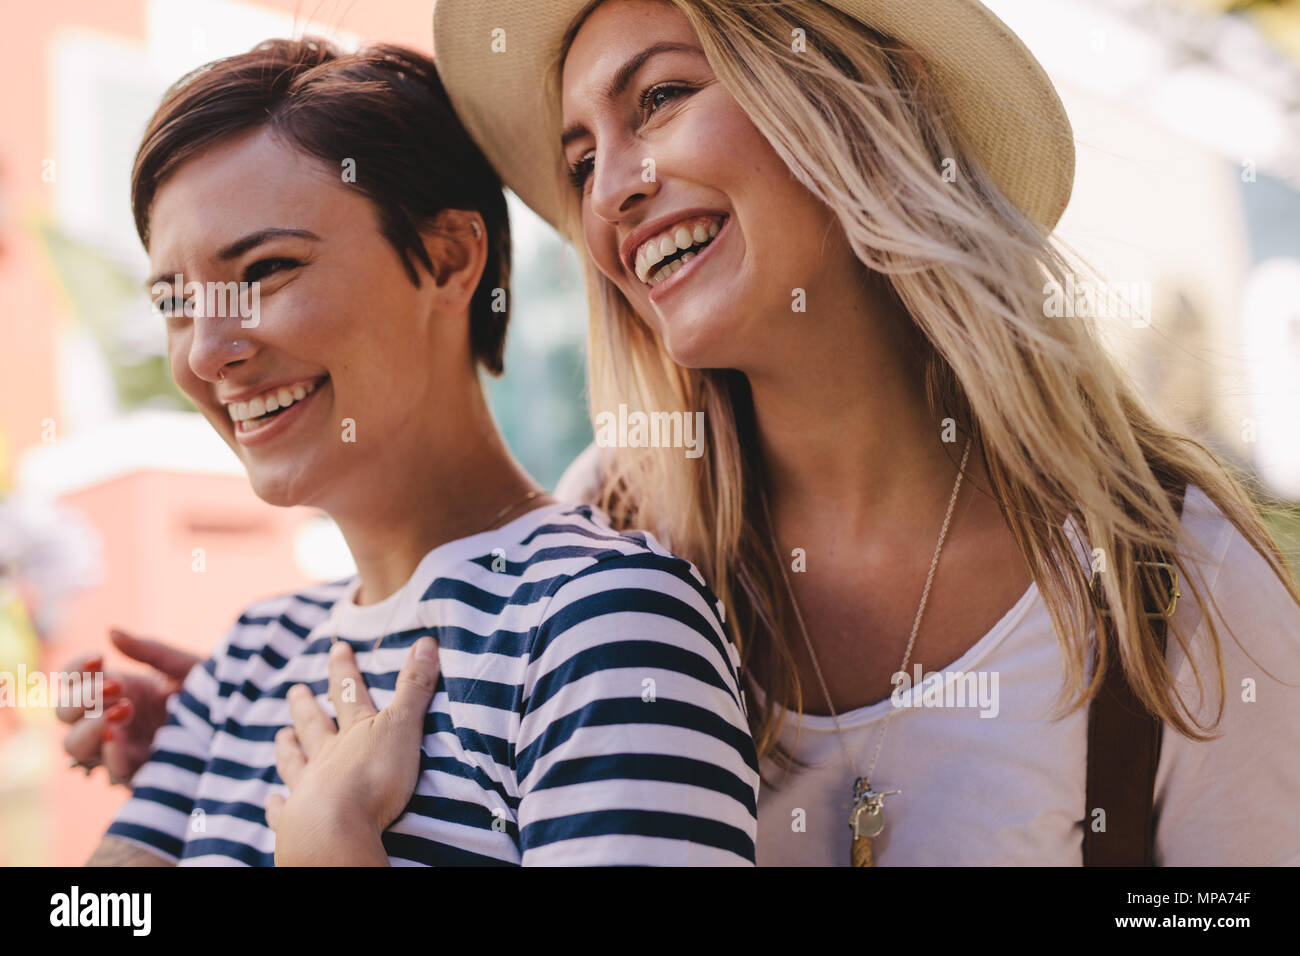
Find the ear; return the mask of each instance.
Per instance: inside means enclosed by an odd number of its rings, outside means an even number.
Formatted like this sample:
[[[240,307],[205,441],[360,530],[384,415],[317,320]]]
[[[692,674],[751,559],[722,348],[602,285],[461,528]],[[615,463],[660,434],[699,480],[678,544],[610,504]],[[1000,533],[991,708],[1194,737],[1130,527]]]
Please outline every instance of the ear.
[[[488,246],[485,227],[480,213],[470,210],[443,210],[422,232],[426,250],[433,265],[435,284],[446,307],[455,310],[468,307],[481,278],[487,259]]]

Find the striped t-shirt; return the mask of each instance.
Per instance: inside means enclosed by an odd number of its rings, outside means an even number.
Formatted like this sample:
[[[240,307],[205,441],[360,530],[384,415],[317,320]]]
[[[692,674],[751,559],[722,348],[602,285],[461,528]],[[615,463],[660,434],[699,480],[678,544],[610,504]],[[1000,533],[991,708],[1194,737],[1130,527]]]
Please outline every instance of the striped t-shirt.
[[[425,724],[417,788],[403,815],[382,836],[393,865],[522,864],[752,864],[755,858],[757,762],[738,679],[739,656],[724,627],[722,606],[694,568],[644,533],[616,533],[602,514],[585,505],[556,504],[536,509],[498,529],[443,544],[426,555],[406,585],[379,604],[356,606],[357,578],[261,602],[249,608],[202,666],[196,666],[168,705],[168,719],[107,833],[187,865],[273,865],[274,835],[265,822],[264,798],[282,785],[275,766],[273,737],[290,719],[285,693],[294,683],[306,683],[329,714],[327,656],[333,636],[353,646],[375,706],[391,702],[398,672],[413,642],[428,634],[438,640],[441,675]]]

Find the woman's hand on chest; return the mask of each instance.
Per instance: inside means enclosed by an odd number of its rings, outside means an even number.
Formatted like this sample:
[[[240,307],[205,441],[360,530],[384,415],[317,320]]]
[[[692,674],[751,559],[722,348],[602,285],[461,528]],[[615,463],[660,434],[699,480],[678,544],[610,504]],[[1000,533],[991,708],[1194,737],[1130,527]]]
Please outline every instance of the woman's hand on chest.
[[[399,674],[393,700],[382,710],[375,709],[352,651],[345,642],[337,642],[329,654],[329,691],[338,719],[337,726],[304,685],[293,685],[287,694],[292,727],[283,728],[275,737],[276,766],[291,795],[271,794],[266,799],[267,822],[276,833],[276,865],[383,865],[387,863],[380,836],[401,813],[414,792],[419,773],[424,723],[439,677],[437,646],[433,638],[423,638],[413,646]]]

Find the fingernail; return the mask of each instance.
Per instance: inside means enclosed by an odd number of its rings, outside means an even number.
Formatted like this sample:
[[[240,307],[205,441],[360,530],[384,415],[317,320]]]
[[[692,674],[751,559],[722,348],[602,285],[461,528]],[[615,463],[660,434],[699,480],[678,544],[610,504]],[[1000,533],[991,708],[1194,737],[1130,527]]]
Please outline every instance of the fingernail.
[[[107,725],[103,731],[102,740],[104,743],[113,742],[116,738],[116,733],[113,727]]]
[[[330,655],[337,657],[343,656],[351,651],[350,646],[346,641],[338,640],[333,643],[330,649]]]
[[[103,683],[102,691],[106,696],[121,694],[123,688],[121,683],[118,679],[112,678],[108,678]]]
[[[83,666],[87,669],[94,670],[102,668],[103,662],[102,654],[88,659]]]
[[[437,660],[437,644],[432,638],[422,638],[417,642],[416,651],[416,659],[427,664]]]
[[[130,710],[130,704],[128,700],[121,700],[107,710],[104,715],[106,720],[110,722],[120,722],[125,719]]]

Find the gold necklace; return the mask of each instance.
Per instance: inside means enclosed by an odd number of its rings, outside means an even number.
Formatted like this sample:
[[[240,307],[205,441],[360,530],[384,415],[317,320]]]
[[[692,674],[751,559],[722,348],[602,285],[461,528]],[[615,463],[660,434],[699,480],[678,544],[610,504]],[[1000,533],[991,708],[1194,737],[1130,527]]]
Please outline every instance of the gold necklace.
[[[874,865],[871,840],[882,832],[884,826],[883,809],[884,797],[902,792],[898,790],[876,792],[870,782],[894,708],[891,706],[885,717],[867,772],[854,780],[848,825],[852,833],[851,860],[853,867],[870,867]],[[795,615],[836,729],[846,765],[851,771],[855,768],[840,724],[796,598],[785,569],[784,559],[775,537],[775,531],[764,494],[762,499],[772,544]],[[905,674],[912,652],[963,479],[972,441],[968,438],[920,601],[899,671]]]
[[[515,509],[529,501],[544,494],[542,490],[533,490],[521,498],[512,502],[500,511],[479,531],[473,534],[483,533],[493,528],[498,522]],[[388,627],[391,623],[400,609],[400,604],[391,613],[379,637],[369,651],[372,655],[378,650],[387,634]],[[340,639],[335,634],[331,634],[331,646]]]

